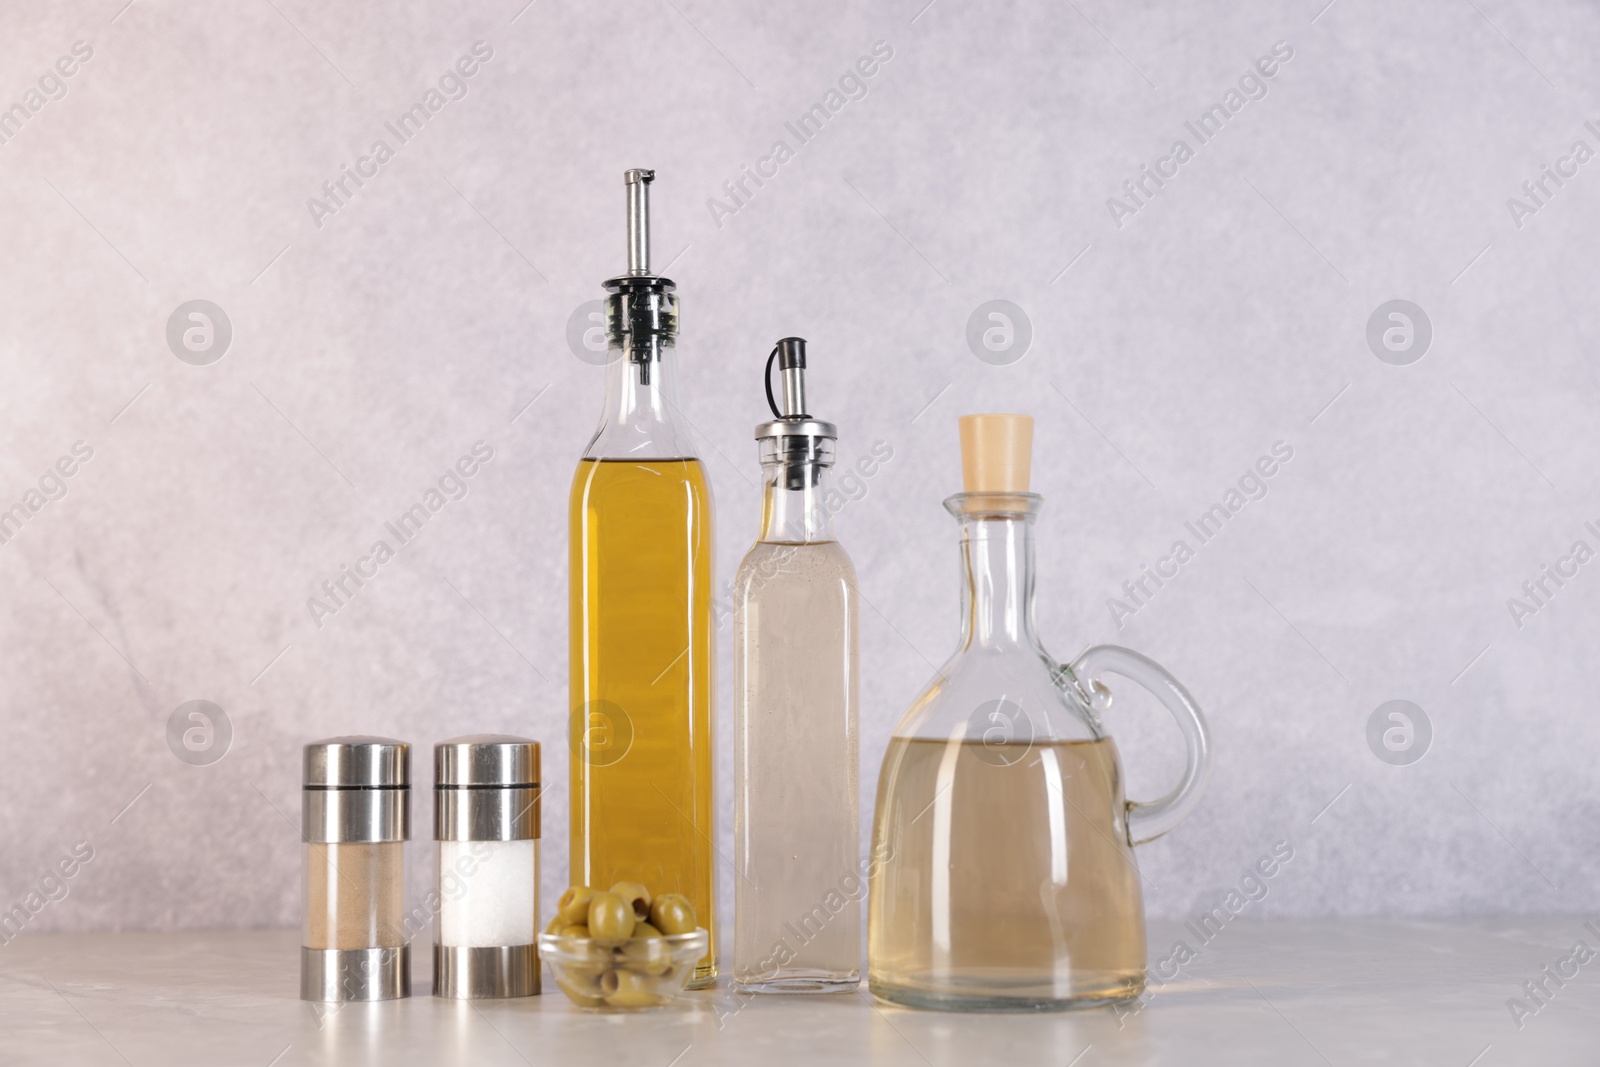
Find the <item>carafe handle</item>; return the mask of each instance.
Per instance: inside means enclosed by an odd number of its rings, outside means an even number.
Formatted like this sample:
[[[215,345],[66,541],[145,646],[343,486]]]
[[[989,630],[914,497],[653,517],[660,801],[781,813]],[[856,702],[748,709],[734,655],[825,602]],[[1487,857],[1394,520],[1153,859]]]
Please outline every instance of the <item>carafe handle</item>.
[[[1181,779],[1167,794],[1151,802],[1127,801],[1129,840],[1136,845],[1155,840],[1181,822],[1199,802],[1210,774],[1211,760],[1208,731],[1202,712],[1189,692],[1169,672],[1144,655],[1119,646],[1101,645],[1088,648],[1068,668],[1078,685],[1082,697],[1093,706],[1106,703],[1105,688],[1097,682],[1100,674],[1113,673],[1130,679],[1156,696],[1177,721],[1186,744],[1186,765]]]

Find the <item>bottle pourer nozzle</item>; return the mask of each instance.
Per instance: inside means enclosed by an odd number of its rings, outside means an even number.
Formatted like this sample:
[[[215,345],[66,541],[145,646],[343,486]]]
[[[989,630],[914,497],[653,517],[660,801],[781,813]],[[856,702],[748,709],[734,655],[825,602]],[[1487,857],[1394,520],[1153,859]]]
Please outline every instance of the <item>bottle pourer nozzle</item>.
[[[628,206],[627,228],[628,244],[628,272],[607,280],[606,322],[609,346],[625,351],[630,362],[644,364],[640,379],[647,382],[651,374],[648,365],[660,357],[662,349],[676,344],[678,308],[672,280],[651,274],[650,258],[649,186],[656,176],[652,169],[634,168],[624,172]]]
[[[649,169],[628,169],[625,174],[628,196],[628,274],[634,276],[648,276],[650,272],[649,185],[654,179],[654,171]]]
[[[806,365],[806,340],[798,337],[787,337],[778,341],[769,359],[768,376],[768,399],[775,418],[784,419],[807,419],[804,373]],[[775,360],[781,375],[782,407],[775,403],[770,384],[771,363]]]
[[[806,340],[791,336],[777,341],[769,355],[764,372],[766,397],[774,419],[756,427],[755,438],[763,442],[762,465],[774,462],[783,464],[782,479],[785,488],[798,489],[817,485],[820,469],[832,466],[837,429],[834,424],[816,419],[808,412],[805,388]],[[775,362],[781,374],[781,407],[773,391],[772,371]]]

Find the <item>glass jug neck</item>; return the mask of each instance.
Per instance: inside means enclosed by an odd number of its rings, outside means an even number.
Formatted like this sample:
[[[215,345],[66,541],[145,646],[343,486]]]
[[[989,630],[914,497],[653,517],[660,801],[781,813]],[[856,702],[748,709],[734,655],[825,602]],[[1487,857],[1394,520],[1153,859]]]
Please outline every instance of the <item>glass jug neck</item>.
[[[1033,524],[1041,500],[1030,494],[960,494],[946,501],[946,506],[962,523],[962,557],[964,569],[962,651],[997,651],[1022,650],[1044,654],[1035,630],[1034,613],[1035,570]]]
[[[760,541],[772,543],[804,543],[833,541],[832,513],[827,501],[831,488],[831,473],[829,465],[813,462],[797,465],[780,461],[763,461],[764,497]]]
[[[647,459],[694,457],[695,451],[678,405],[674,354],[671,349],[659,349],[649,357],[638,360],[619,348],[612,348],[606,370],[606,391],[601,423],[586,453],[586,458]]]

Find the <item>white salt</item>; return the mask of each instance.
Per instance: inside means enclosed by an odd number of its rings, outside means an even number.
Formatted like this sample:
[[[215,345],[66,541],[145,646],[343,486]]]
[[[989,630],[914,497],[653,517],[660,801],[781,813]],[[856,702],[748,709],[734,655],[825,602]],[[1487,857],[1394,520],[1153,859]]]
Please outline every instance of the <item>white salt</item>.
[[[537,840],[508,841],[440,841],[440,883],[439,944],[454,947],[479,947],[532,944],[537,928]]]

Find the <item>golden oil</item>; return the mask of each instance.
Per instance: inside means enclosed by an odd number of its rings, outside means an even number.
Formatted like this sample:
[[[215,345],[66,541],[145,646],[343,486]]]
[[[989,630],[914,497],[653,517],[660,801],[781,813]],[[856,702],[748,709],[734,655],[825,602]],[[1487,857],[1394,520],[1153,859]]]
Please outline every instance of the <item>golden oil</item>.
[[[710,729],[712,544],[709,490],[698,459],[585,459],[578,465],[570,501],[571,881],[604,889],[621,879],[643,882],[653,893],[680,892],[688,897],[712,941],[690,985],[707,986],[715,977],[713,766]]]

